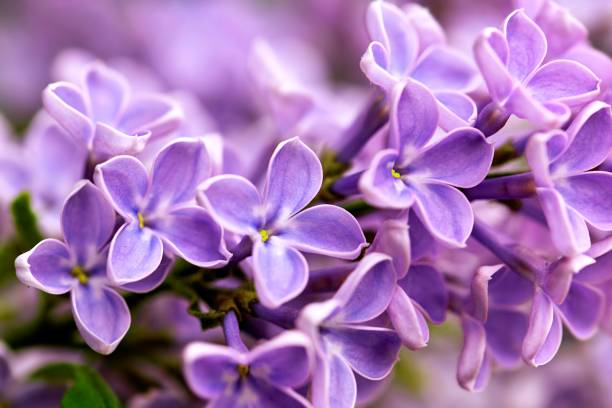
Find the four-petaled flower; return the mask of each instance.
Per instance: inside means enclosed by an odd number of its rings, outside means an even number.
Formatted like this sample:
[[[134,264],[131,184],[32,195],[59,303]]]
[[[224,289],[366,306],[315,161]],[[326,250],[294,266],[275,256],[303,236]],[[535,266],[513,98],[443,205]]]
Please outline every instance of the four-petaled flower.
[[[250,236],[254,243],[253,251],[254,279],[259,298],[265,306],[275,307],[292,299],[302,292],[308,282],[308,264],[300,251],[348,259],[356,258],[365,244],[365,238],[356,220],[348,211],[334,205],[317,205],[302,211],[316,196],[322,184],[322,167],[315,153],[297,138],[292,138],[278,145],[270,160],[263,199],[254,185],[242,176],[222,175],[206,180],[198,197],[202,203],[225,229],[241,235]]]
[[[79,184],[66,200],[61,217],[64,242],[54,239],[44,239],[31,250],[19,256],[16,261],[17,276],[25,284],[51,294],[71,293],[72,312],[77,326],[83,338],[90,347],[99,353],[108,354],[113,351],[129,329],[131,319],[127,304],[107,279],[106,272],[108,249],[108,242],[111,237],[115,223],[114,211],[100,190],[90,182],[84,181]],[[172,258],[165,256],[156,269],[148,278],[118,288],[135,292],[146,292],[153,289],[161,283],[173,265]]]
[[[96,167],[94,179],[117,211],[126,221],[116,233],[110,245],[108,275],[115,284],[124,284],[144,279],[157,269],[165,252],[173,253],[193,264],[203,267],[219,267],[225,264],[230,255],[225,247],[222,230],[205,210],[195,204],[195,193],[197,185],[209,175],[210,165],[203,139],[177,139],[160,151],[155,159],[150,178],[144,165],[136,158],[129,156],[115,157]]]

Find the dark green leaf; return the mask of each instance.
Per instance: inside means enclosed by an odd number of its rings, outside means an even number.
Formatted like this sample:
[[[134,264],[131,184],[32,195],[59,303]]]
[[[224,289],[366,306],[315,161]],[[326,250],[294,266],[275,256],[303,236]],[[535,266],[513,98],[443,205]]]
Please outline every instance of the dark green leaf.
[[[27,192],[22,192],[14,199],[11,205],[11,212],[15,227],[17,239],[24,248],[28,249],[34,246],[43,238],[37,226],[37,219],[31,207],[31,203],[30,194]]]

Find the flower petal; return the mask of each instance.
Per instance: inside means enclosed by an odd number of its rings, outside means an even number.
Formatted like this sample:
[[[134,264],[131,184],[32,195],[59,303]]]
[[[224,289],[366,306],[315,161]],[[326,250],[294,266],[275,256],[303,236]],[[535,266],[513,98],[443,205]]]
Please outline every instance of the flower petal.
[[[414,187],[416,198],[416,203],[415,210],[420,219],[434,237],[453,246],[463,247],[472,230],[474,218],[472,210],[468,200],[463,194],[453,187],[441,184],[428,183],[419,185]]]
[[[600,229],[605,230],[612,230],[612,199],[612,173],[601,171],[595,171],[573,176],[566,178],[556,184],[557,191],[559,192],[567,204],[575,210],[591,224]]]
[[[200,397],[208,399],[217,397],[224,393],[233,383],[239,379],[239,373],[236,366],[247,363],[246,356],[231,348],[213,344],[198,342],[189,344],[185,349],[183,353],[183,369],[186,380],[191,390]]]
[[[100,122],[105,123],[111,126],[115,124],[127,101],[128,85],[125,79],[116,71],[108,67],[101,63],[96,62],[90,65],[85,74],[85,87],[86,93],[91,105],[91,116],[94,122]]]
[[[432,91],[449,90],[468,92],[474,89],[478,84],[478,73],[471,61],[459,52],[444,46],[434,46],[425,51],[420,57],[415,68],[411,74],[412,78],[424,84]]]
[[[194,206],[175,209],[163,217],[150,223],[150,227],[159,235],[175,254],[195,265],[207,268],[215,268],[226,264],[230,254],[226,248],[223,239],[223,233],[221,228],[204,209]]]
[[[386,90],[390,91],[397,82],[399,80],[394,77],[388,72],[389,64],[389,56],[387,51],[381,43],[377,41],[373,41],[369,45],[366,51],[363,55],[360,61],[360,67],[366,76],[373,84],[377,85]]]
[[[474,52],[475,60],[478,66],[492,98],[496,102],[501,103],[509,96],[514,86],[514,80],[508,71],[506,66],[509,52],[508,44],[504,35],[499,30],[492,28],[487,28],[477,38],[474,44]]]
[[[93,134],[93,125],[88,116],[88,109],[82,93],[80,89],[72,84],[65,82],[58,82],[50,85],[43,91],[43,102],[45,109],[57,122],[62,127],[71,135],[79,146],[87,147]]]
[[[453,131],[444,139],[427,149],[415,160],[408,166],[408,173],[413,177],[432,179],[460,187],[472,187],[480,183],[486,176],[491,166],[494,150],[493,146],[487,142],[484,136],[479,130],[472,128],[461,128]]]
[[[397,286],[387,311],[388,315],[397,334],[401,340],[402,344],[412,350],[426,347],[429,340],[429,330],[427,324],[423,315],[403,289]]]
[[[124,154],[129,155],[139,153],[144,149],[151,136],[149,132],[130,134],[124,133],[104,123],[97,123],[94,131],[91,150],[97,161],[105,160],[111,157]]]
[[[397,147],[402,157],[413,154],[412,151],[424,146],[432,137],[438,125],[439,114],[436,100],[432,93],[423,85],[415,81],[407,80],[396,85],[392,90],[390,105],[390,127],[392,146]]]
[[[375,155],[369,168],[364,172],[359,181],[359,188],[367,202],[382,208],[388,208],[403,209],[408,208],[413,204],[415,197],[412,191],[408,188],[402,179],[394,177],[393,173],[398,155],[396,151],[392,149],[388,149],[379,152]]]
[[[388,52],[389,56],[389,72],[394,76],[400,78],[407,75],[412,66],[415,59],[419,48],[417,34],[404,12],[396,6],[392,4],[384,2],[372,2],[368,8],[366,18],[366,23],[371,40],[380,42]]]
[[[296,250],[288,246],[281,240],[273,236],[265,243],[259,241],[254,244],[253,253],[253,258],[255,271],[254,276],[257,293],[262,303],[268,307],[276,307],[298,296],[305,289],[308,279],[308,266],[304,257]]]
[[[575,337],[581,340],[587,340],[595,334],[599,323],[603,315],[605,300],[603,293],[598,290],[576,282],[573,282],[566,297],[564,302],[559,307],[560,314],[567,327]]]
[[[147,171],[143,164],[135,158],[128,156],[115,157],[97,166],[96,167],[94,178],[97,186],[106,194],[116,211],[125,218],[132,219],[136,219],[136,213],[141,209],[147,189],[148,183]]]
[[[312,406],[303,396],[289,388],[283,387],[277,387],[265,381],[260,380],[251,376],[248,380],[248,386],[253,389],[243,392],[243,394],[238,396],[238,400],[227,405],[219,405],[215,404],[212,408],[231,408],[239,406],[243,406],[243,401],[245,396],[249,398],[254,395],[254,406],[261,407],[308,408]]]
[[[547,224],[551,232],[551,238],[555,246],[562,254],[569,255],[575,255],[583,252],[590,247],[590,238],[587,226],[583,218],[573,209],[567,206],[562,195],[557,190],[550,188],[537,188],[538,199],[546,218]]]
[[[263,227],[263,221],[260,213],[262,207],[261,198],[255,186],[248,180],[240,176],[226,174],[210,178],[205,181],[198,196],[199,201],[224,228],[233,232],[245,234],[255,233],[259,228]]]
[[[486,330],[487,342],[489,350],[496,363],[509,367],[517,365],[521,360],[522,342],[527,332],[528,324],[528,319],[526,314],[517,311],[492,308],[489,311],[487,320],[484,325]]]
[[[518,273],[504,266],[503,268],[495,272],[488,284],[488,294],[492,303],[499,305],[504,305],[509,306],[522,304],[532,298],[534,291],[534,284],[530,281]]]
[[[449,131],[458,128],[472,125],[476,120],[478,112],[477,106],[471,98],[463,94],[456,91],[440,91],[433,93],[438,102],[439,118],[439,126],[443,129]]]
[[[388,376],[397,360],[401,344],[400,340],[393,330],[384,328],[364,326],[341,327],[328,328],[324,335],[325,341],[333,345],[332,349],[336,351],[345,359],[352,369],[367,379],[378,380]]]
[[[404,278],[398,281],[398,285],[405,291],[408,296],[421,306],[429,319],[435,323],[441,323],[445,320],[448,301],[448,295],[445,282],[441,273],[434,268],[426,265],[412,265]]]
[[[73,289],[71,297],[73,315],[80,333],[87,344],[94,350],[102,354],[111,354],[130,328],[131,320],[129,309],[124,299],[115,291],[105,286],[96,287],[90,284],[86,285],[79,284]]]
[[[315,197],[322,185],[323,176],[321,163],[315,153],[296,137],[279,143],[270,160],[267,175],[264,199],[266,206],[266,223],[270,225],[277,220],[285,220],[306,206]]]
[[[538,68],[544,59],[547,51],[547,43],[545,35],[533,20],[531,20],[523,10],[517,10],[508,16],[504,24],[504,30],[508,45],[509,52],[507,65],[510,73],[518,80],[522,81],[537,68]]]
[[[110,244],[108,271],[109,278],[114,284],[119,285],[140,281],[148,277],[158,268],[161,262],[163,254],[163,245],[161,240],[150,228],[140,228],[137,222],[125,223],[119,230],[118,230]]]
[[[593,74],[588,68],[578,62],[567,60],[555,60],[545,64],[537,70],[532,78],[528,82],[527,87],[535,99],[542,102],[560,102],[570,106],[580,105],[588,102],[595,98],[600,92],[600,79]]]
[[[66,200],[61,217],[62,228],[65,241],[74,252],[77,257],[77,263],[83,267],[90,266],[90,262],[96,257],[100,250],[110,240],[115,224],[115,212],[100,189],[88,181],[81,181]]]
[[[286,331],[270,340],[253,348],[249,355],[250,365],[250,372],[253,376],[264,379],[278,387],[288,387],[295,388],[303,385],[306,381],[310,373],[311,351],[311,344],[309,339],[302,333],[298,331]]]
[[[356,268],[346,279],[334,296],[341,306],[340,312],[333,317],[334,321],[342,324],[366,322],[380,315],[388,306],[395,287],[396,276],[390,256],[379,253],[372,253],[365,256],[359,263]]]
[[[312,391],[312,399],[315,407],[351,408],[355,406],[357,391],[355,376],[347,362],[340,355],[331,352],[330,354],[318,359],[313,376]]]
[[[173,101],[158,95],[149,95],[137,98],[131,101],[122,115],[116,127],[129,134],[134,134],[138,133],[149,132],[154,141],[177,129],[180,125],[183,118],[183,114],[179,106]]]
[[[68,292],[75,281],[75,278],[71,276],[72,265],[70,251],[63,242],[53,239],[45,239],[37,244],[33,249],[17,257],[15,264],[18,279],[24,284],[38,289],[51,294],[63,294]]]
[[[293,216],[279,231],[277,236],[294,248],[307,253],[314,253],[346,259],[354,259],[360,254],[361,250],[366,244],[365,238],[359,224],[352,214],[340,207],[324,204],[309,208]]]
[[[535,99],[528,89],[522,86],[517,86],[504,103],[504,108],[518,117],[529,121],[537,127],[546,130],[558,128],[562,126],[571,116],[571,111],[565,104],[554,101],[547,101],[543,103]]]
[[[607,158],[612,147],[612,111],[609,105],[599,101],[590,104],[581,111],[572,122],[567,131],[570,138],[571,142],[565,151],[555,160],[551,167],[552,172],[558,174],[574,174],[586,171],[595,168]]]
[[[491,372],[490,367],[490,361],[487,356],[486,347],[486,332],[481,322],[465,314],[461,316],[461,324],[463,332],[463,343],[460,354],[457,369],[457,379],[461,387],[469,391],[480,391],[485,387],[489,380]]]
[[[147,197],[147,212],[162,212],[172,206],[190,201],[195,197],[196,188],[210,173],[210,164],[205,145],[202,139],[179,139],[169,144],[159,152],[155,160],[151,176],[151,182]]]
[[[410,266],[411,258],[411,245],[407,220],[403,219],[390,219],[384,221],[379,228],[373,241],[368,250],[369,253],[377,252],[389,255],[392,259],[393,265],[397,275],[398,279],[405,276]]]
[[[522,351],[523,358],[529,363],[535,366],[539,366],[548,363],[554,356],[557,352],[560,346],[562,337],[562,327],[560,319],[555,312],[553,305],[549,298],[542,291],[538,291],[534,298],[531,310],[528,329],[523,342]]]
[[[164,254],[161,262],[158,268],[151,274],[147,277],[139,281],[128,283],[121,286],[120,288],[130,292],[139,293],[146,293],[155,289],[161,285],[172,269],[175,263],[174,261],[174,257]]]

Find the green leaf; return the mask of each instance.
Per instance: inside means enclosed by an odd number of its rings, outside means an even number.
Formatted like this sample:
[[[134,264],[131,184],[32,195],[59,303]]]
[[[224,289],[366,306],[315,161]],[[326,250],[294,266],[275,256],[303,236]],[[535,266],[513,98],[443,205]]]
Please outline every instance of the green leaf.
[[[121,405],[117,397],[102,377],[94,370],[88,366],[66,363],[53,363],[41,368],[31,375],[32,379],[45,381],[51,383],[61,383],[71,384],[63,397],[61,404],[62,408],[73,408],[88,407],[95,408],[120,408]]]
[[[31,207],[31,201],[30,194],[26,191],[19,194],[13,201],[11,205],[11,212],[15,227],[17,239],[23,247],[29,249],[43,239],[37,225],[37,218]]]

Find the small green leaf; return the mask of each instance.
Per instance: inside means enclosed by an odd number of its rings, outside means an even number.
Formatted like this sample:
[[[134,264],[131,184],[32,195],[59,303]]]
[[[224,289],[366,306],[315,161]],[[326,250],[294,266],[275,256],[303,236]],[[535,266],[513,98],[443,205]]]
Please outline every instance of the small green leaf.
[[[121,405],[117,397],[112,390],[100,375],[90,367],[81,365],[66,363],[54,363],[43,367],[31,375],[32,379],[45,381],[51,383],[60,384],[64,383],[70,385],[63,397],[61,404],[62,408],[78,408],[82,407],[103,408],[120,408]]]
[[[17,238],[20,244],[25,248],[29,249],[43,239],[37,225],[37,218],[31,207],[31,202],[30,195],[26,190],[17,196],[13,201],[11,205],[11,212],[15,227]]]

